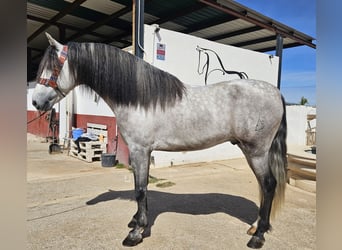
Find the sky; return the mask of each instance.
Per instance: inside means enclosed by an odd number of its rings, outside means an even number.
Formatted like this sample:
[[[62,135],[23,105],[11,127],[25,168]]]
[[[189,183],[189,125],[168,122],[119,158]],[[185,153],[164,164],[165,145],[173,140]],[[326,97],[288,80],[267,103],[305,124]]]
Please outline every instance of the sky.
[[[298,46],[300,47],[288,48],[283,50],[281,81],[281,91],[287,103],[300,103],[301,97],[305,97],[308,101],[308,105],[316,105],[316,50],[307,46]],[[262,14],[286,25],[312,37],[316,38],[316,0],[310,0],[283,1],[279,0],[237,0],[235,1]],[[267,52],[275,55],[275,51]]]

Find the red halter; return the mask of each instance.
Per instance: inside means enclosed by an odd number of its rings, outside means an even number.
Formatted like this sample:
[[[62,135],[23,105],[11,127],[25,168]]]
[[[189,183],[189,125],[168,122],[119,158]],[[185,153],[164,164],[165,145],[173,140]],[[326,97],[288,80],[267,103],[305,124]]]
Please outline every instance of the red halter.
[[[54,68],[50,78],[39,78],[39,79],[38,83],[47,86],[49,86],[55,89],[57,93],[65,97],[65,95],[58,87],[57,80],[61,70],[67,58],[67,54],[68,48],[65,44],[58,59],[60,63],[59,67]]]

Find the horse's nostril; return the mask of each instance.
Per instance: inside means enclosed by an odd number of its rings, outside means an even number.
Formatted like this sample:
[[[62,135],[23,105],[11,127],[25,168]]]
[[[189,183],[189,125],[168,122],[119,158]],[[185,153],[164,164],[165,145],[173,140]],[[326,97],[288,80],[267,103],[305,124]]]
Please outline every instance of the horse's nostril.
[[[40,108],[40,106],[37,102],[33,100],[32,103],[32,104],[38,111]]]

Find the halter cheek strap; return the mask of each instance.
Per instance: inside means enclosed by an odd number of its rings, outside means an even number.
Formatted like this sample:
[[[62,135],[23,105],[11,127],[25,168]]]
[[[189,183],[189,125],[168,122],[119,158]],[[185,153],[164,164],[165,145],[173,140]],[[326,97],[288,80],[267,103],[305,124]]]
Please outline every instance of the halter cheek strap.
[[[49,79],[45,78],[40,78],[38,82],[40,84],[51,87],[57,92],[60,96],[65,97],[65,95],[59,88],[57,82],[60,72],[67,58],[67,54],[68,48],[65,44],[58,59],[60,64],[59,63],[59,67],[55,67]]]

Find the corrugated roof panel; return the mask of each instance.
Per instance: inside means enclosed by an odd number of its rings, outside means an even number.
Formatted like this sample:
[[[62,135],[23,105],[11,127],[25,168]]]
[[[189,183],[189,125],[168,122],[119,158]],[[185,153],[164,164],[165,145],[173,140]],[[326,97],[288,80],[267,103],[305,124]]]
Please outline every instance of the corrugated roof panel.
[[[46,19],[50,19],[57,14],[58,14],[58,12],[54,10],[40,6],[35,4],[29,3],[27,3],[27,14],[35,16]]]
[[[109,45],[120,48],[122,48],[126,46],[127,45],[116,41],[115,42],[109,43]]]
[[[194,36],[207,37],[211,37],[211,36],[224,34],[242,29],[254,26],[254,25],[245,21],[238,19],[235,20],[227,22],[217,25],[206,28],[192,33],[190,34]]]
[[[277,41],[273,40],[271,41],[270,41],[258,43],[253,44],[245,46],[242,46],[242,48],[252,50],[258,51],[259,50],[263,50],[265,48],[269,48],[274,47],[276,46],[276,42]],[[283,41],[283,46],[285,46],[294,42],[292,39],[288,38],[284,38]]]
[[[129,12],[125,14],[120,16],[119,18],[126,21],[132,21],[132,11]]]
[[[160,0],[156,1],[148,1],[150,2],[145,1],[145,10],[149,9],[148,10],[149,12],[155,15],[159,15],[162,10],[162,12],[168,9],[169,13],[183,9],[188,8],[192,5],[196,3],[197,5],[197,0],[185,0],[187,1],[181,0],[171,0],[173,1],[167,0]]]
[[[32,20],[27,20],[27,36],[29,37],[31,35],[43,25],[43,23],[34,21]]]
[[[48,46],[49,43],[45,34],[45,32],[42,32],[34,39],[28,43],[28,46],[32,48],[42,49],[45,50]],[[59,36],[59,31],[57,27],[55,26],[50,26],[49,28],[45,30],[45,31],[58,40]]]
[[[264,42],[250,45],[241,47],[242,48],[246,49],[253,50],[257,51],[262,49],[265,48],[270,47],[274,47],[275,45],[275,41],[267,41],[269,42]]]
[[[291,39],[287,37],[286,37],[284,38],[283,39],[283,43],[285,44],[291,43],[295,42]]]
[[[126,35],[128,36],[124,36],[120,39],[127,41],[131,41],[130,42],[132,41],[132,36],[130,35]]]
[[[75,39],[75,41],[80,42],[98,42],[102,40],[99,37],[93,36],[89,34],[85,34],[87,35],[84,35]]]
[[[122,30],[111,27],[107,25],[103,25],[105,26],[100,26],[100,27],[94,30],[96,32],[100,34],[106,35],[110,36],[115,34],[122,33]]]
[[[170,21],[171,22],[162,23],[164,24],[160,25],[160,27],[171,30],[178,31],[184,30],[186,27],[175,23]]]
[[[229,25],[231,29],[230,31],[234,31],[254,26],[254,24],[251,24],[251,23],[241,19],[236,19],[234,20],[229,22],[228,25]]]
[[[275,34],[270,31],[264,29],[262,30],[239,35],[219,40],[217,42],[228,44],[234,44],[246,41],[254,40],[256,39],[274,35]]]
[[[85,19],[70,15],[66,15],[58,21],[61,23],[62,23],[70,25],[81,28],[85,28],[90,25],[94,23],[90,21]]]
[[[82,6],[105,14],[110,15],[120,10],[125,7],[125,6],[110,0],[88,0],[82,4],[80,5]]]
[[[147,13],[145,13],[144,18],[144,20],[145,18],[144,23],[152,23],[160,18],[157,17],[152,15],[151,15]]]
[[[145,12],[144,15],[144,23],[152,23],[154,21],[159,19],[159,18],[149,14]],[[130,22],[132,22],[132,12],[129,12],[124,15],[120,16],[120,19]]]
[[[206,7],[190,13],[186,15],[179,17],[173,20],[173,22],[186,26],[190,26],[203,21],[208,20],[221,16],[226,15],[221,13],[223,12],[218,12],[218,11],[209,7]]]

